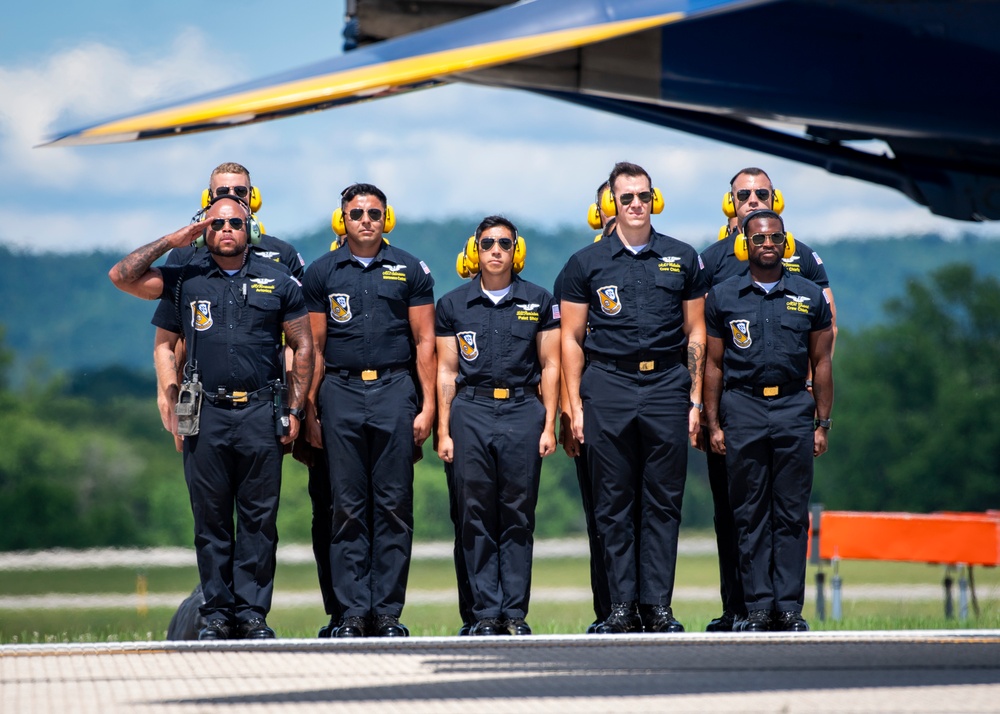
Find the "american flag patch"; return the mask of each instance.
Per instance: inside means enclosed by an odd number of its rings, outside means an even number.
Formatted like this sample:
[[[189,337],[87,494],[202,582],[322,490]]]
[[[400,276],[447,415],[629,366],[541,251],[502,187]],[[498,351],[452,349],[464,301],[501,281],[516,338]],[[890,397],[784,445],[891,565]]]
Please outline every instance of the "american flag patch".
[[[823,262],[819,255],[814,251],[812,255],[815,261],[818,265],[822,265],[824,263]]]
[[[702,270],[706,269],[705,268],[701,255],[699,255],[698,258],[699,268]]]
[[[552,319],[561,319],[561,316],[559,304],[552,304]]]
[[[420,260],[419,263],[425,273],[426,274],[430,274],[431,271],[424,261]]]

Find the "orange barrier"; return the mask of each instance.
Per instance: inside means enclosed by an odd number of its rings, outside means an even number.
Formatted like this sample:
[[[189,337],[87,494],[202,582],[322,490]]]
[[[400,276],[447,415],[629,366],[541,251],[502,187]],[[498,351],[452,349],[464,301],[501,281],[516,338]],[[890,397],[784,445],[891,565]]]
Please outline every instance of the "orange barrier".
[[[928,514],[846,512],[824,511],[820,514],[819,549],[820,558],[824,560],[855,559],[994,566],[1000,564],[1000,511],[988,511],[984,513],[965,513],[945,512]]]

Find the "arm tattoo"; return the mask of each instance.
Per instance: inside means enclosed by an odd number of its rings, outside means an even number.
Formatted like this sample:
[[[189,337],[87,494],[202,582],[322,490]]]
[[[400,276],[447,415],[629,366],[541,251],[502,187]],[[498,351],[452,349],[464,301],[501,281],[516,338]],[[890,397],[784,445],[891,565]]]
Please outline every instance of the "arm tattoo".
[[[121,260],[117,265],[118,274],[124,282],[129,283],[134,282],[148,271],[153,262],[163,255],[171,248],[165,237],[150,243],[137,249]]]
[[[700,384],[701,377],[704,373],[705,353],[705,345],[701,343],[689,343],[688,347],[687,366],[691,376],[692,384],[692,388]]]
[[[308,316],[303,316],[294,320],[285,322],[283,326],[287,343],[293,350],[295,355],[291,377],[289,404],[296,407],[302,407],[305,403],[312,379],[314,367],[312,356],[312,341]]]
[[[441,393],[441,397],[443,404],[450,405],[456,395],[456,388],[454,384],[442,384],[440,387]]]

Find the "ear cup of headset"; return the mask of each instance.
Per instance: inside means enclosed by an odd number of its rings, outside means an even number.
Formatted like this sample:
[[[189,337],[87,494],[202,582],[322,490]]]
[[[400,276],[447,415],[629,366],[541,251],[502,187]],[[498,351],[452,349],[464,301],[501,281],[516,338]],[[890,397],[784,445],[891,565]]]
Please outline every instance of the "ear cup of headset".
[[[260,190],[255,186],[251,186],[249,196],[249,207],[252,213],[256,213],[262,206],[262,200]]]
[[[386,204],[383,228],[383,233],[386,234],[390,233],[394,228],[396,223],[396,219],[393,206]]]
[[[651,212],[654,214],[658,214],[662,212],[664,208],[664,199],[660,189],[653,187],[652,190],[652,197]]]
[[[344,215],[342,209],[338,207],[332,214],[331,225],[333,232],[338,236],[346,236],[346,228]]]
[[[518,235],[515,241],[513,252],[513,261],[512,266],[514,274],[520,273],[523,269],[525,265],[526,253],[526,243],[524,238]]]
[[[786,235],[785,246],[783,256],[784,260],[785,259],[791,258],[795,253],[796,246],[795,245],[794,238],[791,232],[786,231]]]
[[[210,190],[206,188],[202,191],[201,198],[201,204],[202,210],[210,206],[211,200],[211,194]]]
[[[718,240],[722,240],[726,239],[729,235],[729,224],[725,224],[720,227],[718,234]]]
[[[252,245],[259,245],[261,241],[261,236],[263,232],[261,224],[257,221],[255,216],[252,214],[246,219],[246,231],[248,242]]]
[[[479,272],[480,267],[479,263],[478,244],[475,235],[469,237],[466,243],[464,254],[468,271],[473,275]]]
[[[612,216],[617,214],[616,203],[610,189],[606,189],[601,193],[600,209],[606,214],[604,215]]]
[[[737,216],[733,193],[731,191],[725,193],[722,200],[722,211],[727,218],[733,218]]]
[[[464,279],[472,278],[472,274],[469,268],[465,251],[463,250],[458,253],[456,260],[456,271],[459,276]]]
[[[784,201],[782,192],[778,189],[773,189],[773,193],[772,210],[776,213],[780,215],[784,208]]]
[[[588,224],[591,228],[599,230],[603,227],[600,210],[599,206],[595,203],[591,203],[587,213],[587,220]]]

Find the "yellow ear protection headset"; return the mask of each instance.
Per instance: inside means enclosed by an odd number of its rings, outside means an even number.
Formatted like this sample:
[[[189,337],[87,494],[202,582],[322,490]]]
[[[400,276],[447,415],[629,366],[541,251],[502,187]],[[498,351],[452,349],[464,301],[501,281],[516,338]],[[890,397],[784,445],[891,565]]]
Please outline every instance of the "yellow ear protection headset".
[[[600,210],[600,208],[597,203],[591,203],[587,213],[587,222],[590,227],[596,230],[600,230],[603,226]]]
[[[737,215],[734,195],[731,191],[724,194],[722,201],[722,211],[727,218],[733,218]],[[783,212],[784,206],[783,193],[778,189],[772,189],[772,208],[770,210],[779,215]],[[729,236],[729,228],[728,224],[724,224],[720,229],[718,235],[718,240],[723,240]]]
[[[611,216],[617,215],[617,205],[614,197],[610,189],[605,189],[601,196],[600,208],[606,215]],[[662,193],[659,189],[655,187],[651,189],[652,194],[651,213],[658,214],[662,212],[664,207],[664,201]],[[594,228],[601,228],[599,224]]]
[[[727,218],[734,218],[737,214],[734,195],[732,190],[724,194],[722,201],[722,211]],[[784,208],[784,202],[782,192],[778,189],[773,189],[772,192],[773,197],[771,210],[780,215]]]
[[[470,278],[479,273],[480,268],[478,242],[474,235],[469,237],[463,250],[458,255],[456,261],[456,271],[461,278]],[[514,275],[519,273],[524,269],[526,254],[526,241],[518,234],[514,242],[512,267]]]
[[[734,250],[734,254],[737,259],[741,261],[748,261],[748,242],[746,237],[742,231],[735,237]],[[782,258],[785,259],[791,258],[795,252],[795,245],[794,238],[791,232],[785,231],[786,236]],[[762,216],[775,217],[781,220],[776,211],[769,209],[764,209],[748,214],[743,221],[743,227],[753,218]],[[785,224],[781,221],[783,231]]]
[[[246,204],[236,196],[231,194],[225,195],[215,197],[209,206],[220,200],[232,200],[242,207],[247,211],[247,216],[245,220],[245,227],[249,245],[259,245],[261,241],[262,228],[248,208]],[[195,240],[193,244],[197,249],[206,246],[207,229]],[[197,213],[192,222],[196,222],[204,219],[207,207]]]
[[[332,228],[335,234],[339,236],[346,236],[347,231],[345,221],[344,213],[342,208],[338,208],[332,213],[331,224]],[[387,234],[391,232],[395,226],[396,221],[394,211],[392,206],[387,204],[385,208],[384,215],[383,234]]]
[[[248,200],[240,198],[239,200],[248,203],[251,213],[256,213],[261,208],[262,202],[260,192],[257,187],[251,185],[249,193]],[[210,189],[204,189],[201,198],[201,205],[203,209],[208,207],[213,201],[213,197]]]

